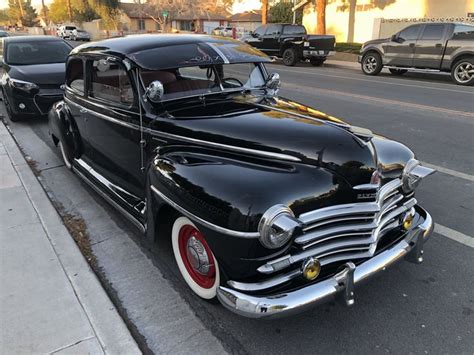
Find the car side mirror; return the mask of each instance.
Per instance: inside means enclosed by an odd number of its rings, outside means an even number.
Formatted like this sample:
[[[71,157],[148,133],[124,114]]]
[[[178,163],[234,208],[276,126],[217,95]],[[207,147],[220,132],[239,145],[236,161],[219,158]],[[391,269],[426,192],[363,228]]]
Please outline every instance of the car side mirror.
[[[151,82],[145,91],[145,98],[150,101],[154,103],[156,103],[160,102],[164,94],[164,89],[163,85],[160,81],[156,80],[152,82]]]
[[[399,39],[397,35],[395,34],[391,36],[391,41],[395,42],[399,42]]]
[[[265,85],[267,89],[271,90],[276,94],[279,89],[281,84],[280,79],[280,77],[278,73],[271,73],[266,81],[266,85]]]

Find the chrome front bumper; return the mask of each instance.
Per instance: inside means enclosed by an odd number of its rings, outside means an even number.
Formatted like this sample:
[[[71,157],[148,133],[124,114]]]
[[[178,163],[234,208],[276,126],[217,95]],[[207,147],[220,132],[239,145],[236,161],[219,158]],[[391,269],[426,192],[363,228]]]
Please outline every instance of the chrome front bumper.
[[[357,266],[350,262],[346,263],[343,269],[333,277],[297,290],[263,297],[248,295],[220,285],[217,293],[218,299],[226,308],[240,315],[251,318],[265,318],[286,316],[291,314],[298,313],[312,306],[326,302],[337,297],[348,305],[354,304],[354,286],[368,279],[405,258],[409,261],[420,264],[423,260],[423,243],[428,240],[432,233],[434,225],[431,215],[417,206],[424,214],[425,221],[407,233],[405,238],[386,250]]]

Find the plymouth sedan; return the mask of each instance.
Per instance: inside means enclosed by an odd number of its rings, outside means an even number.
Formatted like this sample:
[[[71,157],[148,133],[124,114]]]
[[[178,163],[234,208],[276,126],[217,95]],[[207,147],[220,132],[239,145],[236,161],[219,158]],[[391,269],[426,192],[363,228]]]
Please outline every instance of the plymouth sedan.
[[[348,305],[354,304],[356,285],[403,259],[418,263],[423,260],[423,247],[433,230],[433,220],[415,199],[415,188],[432,170],[420,165],[411,150],[404,145],[278,95],[280,83],[278,74],[268,73],[265,64],[271,60],[260,51],[244,43],[226,38],[200,35],[139,35],[81,45],[72,51],[67,62],[65,96],[49,113],[49,123],[53,141],[59,146],[65,164],[115,207],[151,240],[164,239],[171,244],[179,274],[195,295],[206,300],[218,299],[225,307],[240,315],[257,318],[288,315],[336,297]]]

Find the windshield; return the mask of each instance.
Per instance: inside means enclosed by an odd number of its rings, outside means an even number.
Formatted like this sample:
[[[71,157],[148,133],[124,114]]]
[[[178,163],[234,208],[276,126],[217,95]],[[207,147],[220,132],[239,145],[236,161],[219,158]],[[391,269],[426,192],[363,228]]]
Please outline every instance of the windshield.
[[[26,42],[9,43],[6,49],[6,62],[11,65],[25,65],[40,64],[61,63],[65,63],[68,55],[71,49],[65,42],[56,40],[50,41]]]
[[[261,68],[258,63],[240,63],[236,64],[226,64],[195,66],[183,67],[169,70],[151,71],[142,71],[141,75],[143,83],[146,87],[153,81],[158,80],[163,84],[164,90],[163,101],[198,95],[246,89],[254,89],[264,87],[265,81]]]

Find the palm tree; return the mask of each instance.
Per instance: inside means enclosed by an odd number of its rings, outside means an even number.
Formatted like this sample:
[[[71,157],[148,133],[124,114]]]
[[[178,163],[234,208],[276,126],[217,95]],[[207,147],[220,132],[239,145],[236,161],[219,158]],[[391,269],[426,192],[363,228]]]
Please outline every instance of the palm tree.
[[[327,0],[317,0],[316,4],[317,20],[317,28],[316,30],[317,34],[324,35],[326,34],[326,10]]]
[[[261,1],[262,5],[261,9],[262,13],[262,24],[266,24],[267,22],[268,3],[268,0],[263,0]]]

